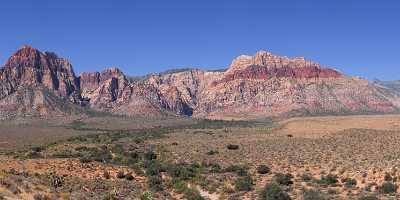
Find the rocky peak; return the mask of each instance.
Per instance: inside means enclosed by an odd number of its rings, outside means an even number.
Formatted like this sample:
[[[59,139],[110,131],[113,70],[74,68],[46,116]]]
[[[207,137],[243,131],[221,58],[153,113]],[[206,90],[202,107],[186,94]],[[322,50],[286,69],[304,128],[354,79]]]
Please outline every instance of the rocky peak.
[[[111,68],[107,68],[102,71],[100,77],[101,75],[101,79],[104,80],[111,78],[125,78],[125,76],[119,68],[115,67],[109,67]]]
[[[105,68],[102,72],[85,72],[80,74],[80,85],[82,89],[86,89],[93,90],[97,89],[100,85],[104,83],[108,80],[113,79],[120,80],[121,84],[122,82],[126,82],[122,84],[127,84],[128,81],[126,77],[119,68],[115,67]]]
[[[51,90],[55,91],[58,95],[66,97],[76,93],[79,89],[79,85],[71,65],[66,59],[60,58],[54,53],[46,52],[42,52],[28,45],[24,45],[19,49],[9,58],[4,67],[0,71],[0,98],[5,95],[15,92],[18,86],[37,85],[42,85]]]
[[[262,66],[271,68],[272,67],[280,68],[283,67],[290,67],[294,68],[305,67],[320,67],[319,64],[306,60],[304,57],[297,57],[291,58],[284,56],[279,56],[275,55],[270,52],[266,51],[258,51],[254,56],[244,55],[242,55],[234,59],[227,72],[232,72],[237,70],[241,70],[245,69],[250,66]]]
[[[303,57],[297,57],[291,58],[284,56],[278,56],[266,51],[259,51],[253,56],[241,55],[234,60],[229,68],[221,79],[214,82],[214,85],[238,79],[267,79],[275,77],[278,78],[291,78],[295,79],[314,78],[336,78],[344,76],[341,73],[335,70],[327,68],[323,68],[318,64],[307,60]]]

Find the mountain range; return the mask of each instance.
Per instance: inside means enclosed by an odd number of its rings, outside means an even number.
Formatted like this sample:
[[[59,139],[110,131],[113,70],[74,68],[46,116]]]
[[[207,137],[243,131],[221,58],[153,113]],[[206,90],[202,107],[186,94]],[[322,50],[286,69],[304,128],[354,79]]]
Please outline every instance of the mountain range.
[[[80,115],[86,115],[91,112],[96,112],[130,116],[179,115],[191,116],[196,118],[235,119],[282,116],[340,114],[393,113],[400,111],[400,82],[370,81],[361,78],[348,76],[334,69],[325,67],[301,57],[290,58],[283,56],[278,56],[266,51],[259,51],[254,56],[243,55],[236,58],[226,70],[210,71],[195,69],[172,70],[139,78],[131,78],[115,67],[105,69],[100,72],[85,72],[77,76],[68,60],[60,57],[51,52],[43,52],[29,46],[21,46],[7,61],[4,66],[0,68],[0,118],[31,117],[46,117]]]

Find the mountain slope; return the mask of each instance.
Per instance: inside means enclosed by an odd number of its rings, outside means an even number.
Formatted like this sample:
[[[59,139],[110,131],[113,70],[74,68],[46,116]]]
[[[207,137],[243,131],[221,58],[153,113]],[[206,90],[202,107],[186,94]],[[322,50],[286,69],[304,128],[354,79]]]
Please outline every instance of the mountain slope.
[[[45,118],[52,117],[67,117],[73,115],[84,115],[85,113],[84,109],[81,107],[72,103],[67,99],[61,98],[48,89],[42,86],[21,86],[13,93],[0,100],[0,119],[3,119],[19,117],[41,117]]]

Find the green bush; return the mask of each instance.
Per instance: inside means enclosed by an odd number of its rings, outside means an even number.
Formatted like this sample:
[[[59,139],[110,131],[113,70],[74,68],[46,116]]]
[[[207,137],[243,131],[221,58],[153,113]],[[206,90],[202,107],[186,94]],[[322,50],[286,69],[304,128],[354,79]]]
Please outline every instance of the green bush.
[[[253,188],[254,182],[253,184],[253,179],[248,175],[240,177],[235,181],[235,186],[236,190],[241,191],[251,191]]]
[[[144,159],[147,160],[153,160],[157,159],[157,154],[155,152],[151,151],[147,151],[144,155]]]
[[[303,200],[324,200],[326,199],[323,194],[319,191],[314,189],[306,189],[303,193]]]
[[[287,186],[293,184],[293,181],[291,180],[293,177],[294,176],[289,173],[285,174],[281,173],[277,173],[273,178],[273,180],[277,183],[281,185],[285,185]]]
[[[200,195],[199,191],[191,188],[189,188],[185,191],[184,196],[187,200],[206,200]]]
[[[388,194],[391,193],[395,193],[397,189],[397,186],[391,182],[385,182],[378,188],[380,193]]]
[[[357,185],[357,181],[354,179],[350,178],[346,178],[341,181],[344,183],[345,187],[350,188]]]
[[[317,183],[325,185],[333,185],[338,183],[337,175],[329,174],[325,176],[321,176],[321,179],[317,181]]]
[[[222,167],[217,163],[212,163],[210,166],[210,172],[213,173],[220,173],[222,169]]]
[[[145,163],[146,171],[146,175],[148,176],[159,175],[162,170],[162,167],[160,163],[159,162],[155,162],[153,159],[152,161],[146,162],[145,161],[146,165]]]
[[[235,172],[240,176],[248,175],[247,174],[247,172],[248,168],[244,166],[240,165],[231,165],[229,166],[222,171],[227,172]]]
[[[163,191],[164,187],[163,186],[163,181],[161,176],[159,175],[154,175],[156,176],[152,176],[148,177],[148,184],[150,189],[154,191]]]
[[[259,198],[259,200],[291,200],[290,196],[280,188],[280,187],[277,183],[273,182],[266,184],[264,188],[260,191]]]
[[[153,200],[152,193],[148,191],[147,191],[143,193],[141,197],[141,200]]]
[[[259,165],[257,168],[257,173],[262,174],[266,174],[270,172],[271,171],[269,167],[265,165]]]

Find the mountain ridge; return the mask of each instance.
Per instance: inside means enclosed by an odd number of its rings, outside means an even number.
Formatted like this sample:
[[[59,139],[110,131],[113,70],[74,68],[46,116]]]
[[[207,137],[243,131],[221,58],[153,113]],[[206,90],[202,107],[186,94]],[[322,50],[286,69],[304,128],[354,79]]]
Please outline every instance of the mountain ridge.
[[[121,70],[116,67],[107,68],[100,72],[84,72],[76,76],[72,66],[67,59],[59,58],[55,53],[43,52],[29,46],[24,46],[12,55],[0,70],[0,100],[14,94],[19,86],[28,86],[34,88],[45,88],[54,93],[57,98],[66,99],[69,103],[93,110],[115,114],[132,116],[143,115],[162,115],[167,114],[192,116],[202,118],[226,118],[226,116],[249,116],[253,117],[264,116],[278,116],[296,112],[308,114],[329,113],[354,113],[367,112],[388,113],[397,112],[400,106],[399,95],[366,80],[354,77],[349,77],[334,69],[325,67],[301,57],[290,58],[285,56],[278,56],[266,51],[258,51],[254,56],[242,55],[235,58],[226,70],[209,71],[194,68],[171,70],[160,73],[155,73],[135,79],[125,75]],[[45,116],[53,115],[50,109],[44,109],[41,113],[29,108],[13,112],[28,112]],[[9,113],[5,108],[0,107],[0,113]],[[44,106],[54,107],[53,103],[43,103]],[[31,103],[24,106],[32,107]],[[59,103],[65,101],[50,101]],[[66,116],[72,112],[65,112]],[[19,113],[24,117],[26,113]]]

